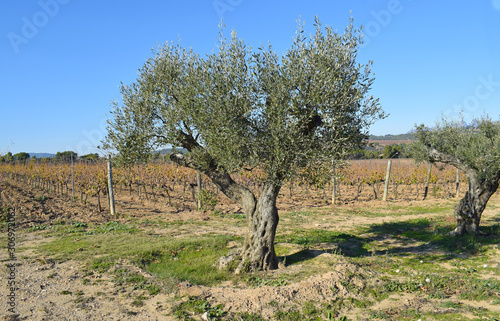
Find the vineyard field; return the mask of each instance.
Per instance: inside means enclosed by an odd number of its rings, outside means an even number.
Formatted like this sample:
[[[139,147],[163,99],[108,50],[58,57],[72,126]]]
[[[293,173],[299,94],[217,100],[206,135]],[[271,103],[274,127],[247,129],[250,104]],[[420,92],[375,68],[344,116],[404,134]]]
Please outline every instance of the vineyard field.
[[[305,172],[301,172],[283,186],[278,200],[278,204],[292,204],[324,205],[332,202],[334,183],[335,185],[335,204],[350,204],[382,199],[384,191],[388,161],[383,159],[350,161],[346,167],[335,169],[333,178],[331,170],[322,165]],[[86,203],[93,203],[99,211],[107,210],[108,183],[107,178],[107,167],[105,162],[82,162],[70,163],[29,162],[13,164],[0,164],[0,173],[2,177],[12,179],[35,188]],[[165,162],[151,163],[131,166],[113,167],[114,194],[117,199],[123,198],[148,201],[168,206],[177,209],[195,209],[198,203],[197,175],[196,171]],[[425,194],[427,178],[429,181],[427,198],[451,198],[457,196],[457,172],[454,167],[434,164],[428,177],[428,164],[417,164],[411,159],[392,159],[387,200],[422,200]],[[248,187],[258,195],[261,184],[265,178],[260,170],[256,169],[233,174],[233,178],[239,183]],[[201,175],[200,188],[212,198],[211,203],[226,204],[231,203],[206,176]],[[464,192],[466,187],[465,176],[459,175],[459,188]]]

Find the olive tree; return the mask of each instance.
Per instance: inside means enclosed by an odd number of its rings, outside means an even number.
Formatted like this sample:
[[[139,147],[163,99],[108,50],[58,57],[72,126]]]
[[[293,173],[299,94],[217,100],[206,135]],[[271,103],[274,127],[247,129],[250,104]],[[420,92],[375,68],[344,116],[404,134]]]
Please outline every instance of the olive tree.
[[[104,148],[115,148],[123,158],[137,159],[155,149],[166,145],[185,148],[189,154],[172,153],[170,159],[177,164],[198,170],[207,175],[227,197],[240,204],[246,215],[248,230],[243,246],[231,259],[238,270],[266,270],[278,268],[278,261],[274,248],[274,240],[279,218],[276,202],[282,183],[295,173],[295,169],[316,162],[337,158],[349,148],[359,146],[367,137],[368,127],[376,120],[385,116],[377,99],[368,95],[374,79],[371,73],[372,61],[362,65],[356,62],[357,50],[362,41],[361,31],[353,28],[352,20],[341,35],[329,27],[323,27],[316,17],[315,33],[306,38],[300,22],[294,41],[286,52],[280,57],[269,44],[254,50],[239,39],[233,30],[229,39],[225,38],[223,26],[218,37],[218,48],[208,55],[201,56],[180,46],[168,43],[158,48],[139,71],[139,76],[133,84],[121,86],[122,104],[115,103]],[[257,166],[265,171],[266,178],[258,198],[250,189],[234,181],[231,174],[240,169],[251,169]]]
[[[488,116],[473,120],[472,124],[468,125],[462,120],[444,119],[432,129],[422,125],[416,127],[416,136],[419,142],[415,150],[417,158],[435,162],[449,163],[465,174],[468,179],[468,188],[464,196],[455,207],[454,212],[457,222],[457,226],[452,235],[460,235],[470,233],[479,234],[479,227],[481,216],[490,198],[496,191],[500,182],[500,123],[492,121]]]

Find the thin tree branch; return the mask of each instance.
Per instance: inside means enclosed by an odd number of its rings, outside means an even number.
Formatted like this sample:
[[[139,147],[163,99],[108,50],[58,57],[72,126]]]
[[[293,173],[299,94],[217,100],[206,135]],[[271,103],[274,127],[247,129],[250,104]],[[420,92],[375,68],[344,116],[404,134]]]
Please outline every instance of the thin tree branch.
[[[5,149],[0,152],[0,156],[3,156],[6,151],[15,143],[11,142],[11,144],[5,148]]]

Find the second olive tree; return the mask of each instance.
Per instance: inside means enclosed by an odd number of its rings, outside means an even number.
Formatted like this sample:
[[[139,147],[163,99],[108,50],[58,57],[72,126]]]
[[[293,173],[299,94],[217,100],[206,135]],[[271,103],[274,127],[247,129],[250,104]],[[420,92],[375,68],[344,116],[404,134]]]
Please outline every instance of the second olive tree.
[[[468,180],[468,188],[465,194],[455,207],[454,213],[457,221],[457,226],[452,235],[460,235],[468,233],[480,234],[479,226],[482,214],[490,198],[498,189],[500,182],[500,123],[492,121],[489,117],[485,116],[478,119],[474,119],[471,124],[466,125],[463,120],[444,119],[432,129],[423,125],[417,126],[416,136],[419,142],[414,148],[413,154],[418,159],[451,164],[465,174]]]

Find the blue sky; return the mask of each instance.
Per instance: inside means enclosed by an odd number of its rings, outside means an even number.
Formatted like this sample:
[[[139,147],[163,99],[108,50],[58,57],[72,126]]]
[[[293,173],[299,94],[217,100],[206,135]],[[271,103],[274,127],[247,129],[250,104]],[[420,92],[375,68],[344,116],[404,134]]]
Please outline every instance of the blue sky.
[[[307,34],[313,31],[314,16],[318,15],[322,23],[341,31],[348,22],[352,10],[355,25],[365,25],[366,42],[359,54],[359,62],[374,61],[375,82],[372,94],[379,98],[389,117],[373,125],[370,132],[376,135],[406,133],[417,123],[434,124],[442,115],[458,117],[462,109],[466,120],[487,113],[495,120],[500,117],[500,0],[456,1],[399,0],[347,1],[321,0],[306,1],[248,0],[223,0],[177,1],[155,0],[135,1],[59,0],[3,0],[0,4],[0,152],[12,143],[10,152],[51,152],[73,150],[81,155],[93,152],[105,134],[105,124],[112,100],[120,98],[119,87],[121,82],[128,84],[135,80],[137,71],[151,54],[151,48],[168,41],[174,41],[201,54],[210,53],[215,46],[220,18],[253,48],[269,41],[279,54],[291,45],[299,16],[305,21]]]

